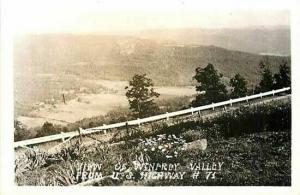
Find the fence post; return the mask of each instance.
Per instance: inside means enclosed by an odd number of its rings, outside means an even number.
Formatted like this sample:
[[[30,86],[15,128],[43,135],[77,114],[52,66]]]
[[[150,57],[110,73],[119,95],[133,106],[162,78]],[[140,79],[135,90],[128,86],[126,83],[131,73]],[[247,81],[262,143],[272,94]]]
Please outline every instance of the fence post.
[[[127,135],[129,135],[129,133],[128,122],[127,120],[125,124],[126,130]]]
[[[274,90],[272,90],[272,94],[274,97],[275,93]]]
[[[166,116],[167,122],[169,120],[169,116],[167,111],[166,114],[167,118]]]
[[[248,104],[248,96],[246,94],[246,101]]]
[[[106,134],[106,129],[103,129],[103,133]],[[105,125],[107,124],[103,124],[103,127],[107,126]]]
[[[261,92],[260,94],[260,98],[262,98],[263,97]]]
[[[139,127],[140,127],[140,123],[139,119],[141,118],[137,118],[137,122]]]
[[[212,101],[212,105],[213,107],[212,107],[214,111],[214,104]]]
[[[81,132],[82,128],[80,126],[78,129],[79,136],[79,140],[81,144],[82,142],[82,136]]]
[[[65,140],[62,136],[62,142],[66,141]],[[61,132],[61,135],[65,134],[63,133],[65,132]]]
[[[232,99],[230,99],[229,102],[230,102],[230,106],[232,106]]]
[[[189,108],[191,109],[192,116],[194,114],[193,107]]]

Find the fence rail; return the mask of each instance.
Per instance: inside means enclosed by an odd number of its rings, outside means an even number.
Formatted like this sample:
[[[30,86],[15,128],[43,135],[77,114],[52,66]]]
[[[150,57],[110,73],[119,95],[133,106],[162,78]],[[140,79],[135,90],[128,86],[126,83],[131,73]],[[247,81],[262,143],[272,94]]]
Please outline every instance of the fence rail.
[[[215,103],[208,105],[197,107],[193,107],[183,110],[158,115],[140,119],[133,120],[125,122],[118,123],[106,125],[105,124],[101,126],[92,128],[84,129],[80,129],[80,134],[79,131],[75,131],[58,134],[47,136],[14,142],[14,148],[31,145],[48,142],[58,140],[64,140],[64,139],[81,135],[89,134],[115,128],[123,127],[128,126],[139,125],[141,124],[164,119],[168,119],[172,117],[198,112],[205,110],[212,109],[223,106],[230,105],[236,103],[255,99],[288,91],[290,90],[290,86],[285,88],[279,89],[253,95],[235,99],[231,99],[226,101]]]

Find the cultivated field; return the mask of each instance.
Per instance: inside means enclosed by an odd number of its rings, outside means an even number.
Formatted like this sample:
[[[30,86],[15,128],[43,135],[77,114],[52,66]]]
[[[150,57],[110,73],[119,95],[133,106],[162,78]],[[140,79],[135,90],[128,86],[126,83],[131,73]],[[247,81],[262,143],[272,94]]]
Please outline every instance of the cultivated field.
[[[51,101],[39,101],[34,105],[36,105],[30,112],[25,115],[21,115],[16,118],[29,129],[41,126],[47,121],[54,124],[65,125],[87,118],[95,117],[100,115],[104,115],[111,111],[121,107],[124,108],[128,108],[128,102],[125,95],[125,87],[129,82],[121,81],[99,80],[81,80],[77,83],[84,83],[89,87],[82,87],[78,89],[58,90],[53,92],[52,96],[57,96],[56,98],[52,97]],[[191,96],[196,93],[195,88],[191,86],[181,87],[176,87],[158,86],[154,89],[161,94],[159,99],[162,100],[170,98],[185,96]],[[62,93],[64,93],[67,99],[65,104],[62,98]],[[50,74],[49,80],[54,79]],[[99,85],[99,89],[95,88]]]

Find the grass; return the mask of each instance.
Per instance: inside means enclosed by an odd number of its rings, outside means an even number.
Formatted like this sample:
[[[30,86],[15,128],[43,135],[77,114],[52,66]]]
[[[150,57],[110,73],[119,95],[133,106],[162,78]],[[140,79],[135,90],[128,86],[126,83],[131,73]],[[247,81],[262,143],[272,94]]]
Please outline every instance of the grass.
[[[291,186],[291,157],[290,102],[257,106],[250,108],[242,108],[232,112],[222,114],[206,120],[179,122],[169,126],[165,123],[154,125],[152,131],[145,133],[141,131],[130,136],[126,136],[111,143],[97,144],[92,146],[82,145],[77,142],[55,154],[49,154],[44,151],[35,149],[22,155],[17,155],[15,167],[17,185],[72,185],[82,183],[85,179],[76,175],[80,168],[79,164],[101,164],[102,167],[100,171],[103,176],[108,176],[115,172],[122,176],[121,179],[105,178],[92,184],[97,186],[108,185],[145,185],[149,186],[172,185],[208,185],[219,186],[227,185],[238,186],[242,185],[257,186]],[[137,164],[150,163],[176,163],[180,164],[178,171],[186,171],[186,176],[181,180],[149,180],[141,179],[141,172],[132,168]],[[216,172],[215,179],[205,179],[207,171],[200,171],[199,179],[190,179],[194,171],[189,170],[190,163],[198,161],[209,163],[214,162],[224,162],[222,171]],[[186,145],[195,143],[193,141],[205,138],[209,141],[205,151],[195,148],[187,149]],[[125,165],[124,170],[116,169],[115,165]],[[254,119],[260,121],[260,125],[252,124]],[[129,173],[135,179],[125,179]]]

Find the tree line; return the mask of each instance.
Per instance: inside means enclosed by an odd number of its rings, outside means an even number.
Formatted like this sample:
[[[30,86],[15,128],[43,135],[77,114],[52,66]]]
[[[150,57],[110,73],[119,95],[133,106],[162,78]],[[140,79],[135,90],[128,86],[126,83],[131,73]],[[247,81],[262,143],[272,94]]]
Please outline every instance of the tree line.
[[[229,86],[226,86],[222,80],[223,76],[214,66],[214,65],[210,63],[205,67],[200,67],[196,68],[193,78],[197,83],[196,86],[196,90],[198,93],[195,99],[191,102],[191,106],[195,107],[227,100],[231,98],[237,98],[256,93],[264,92],[289,86],[291,85],[290,72],[290,68],[287,62],[283,61],[279,67],[278,73],[272,74],[268,60],[259,62],[259,72],[261,79],[259,83],[255,87],[249,88],[247,80],[241,74],[236,74],[230,79]],[[154,87],[153,81],[144,74],[141,75],[137,74],[129,81],[129,86],[124,87],[127,90],[126,95],[129,103],[129,107],[132,112],[132,115],[137,118],[144,118],[158,113],[159,108],[155,102],[155,99],[159,97],[160,94],[154,91],[153,85]]]
[[[291,86],[290,69],[287,62],[283,61],[279,68],[278,72],[274,74],[270,71],[268,60],[259,63],[259,72],[260,80],[257,85],[253,87],[249,87],[245,78],[241,74],[236,74],[231,78],[228,87],[223,81],[223,75],[215,68],[213,64],[209,64],[205,67],[199,67],[195,69],[195,74],[192,79],[196,81],[196,91],[198,92],[194,100],[188,106],[196,107],[235,98],[243,97],[254,93],[258,93]],[[94,119],[88,120],[88,125],[84,124],[84,121],[81,121],[68,127],[62,127],[46,121],[41,128],[36,130],[37,134],[29,134],[25,126],[18,121],[15,121],[15,141],[17,141],[34,137],[38,137],[55,134],[62,131],[66,132],[76,129],[80,126],[84,128],[98,126],[103,123],[108,124],[122,121],[126,121],[133,118],[144,118],[164,112],[166,111],[160,108],[157,101],[154,101],[161,95],[154,90],[154,82],[144,74],[135,74],[129,82],[129,85],[125,87],[126,91],[126,96],[128,100],[130,111],[123,114],[121,110],[117,110],[106,116],[100,117]],[[185,105],[179,102],[179,99],[175,99],[176,103],[170,102],[173,104],[180,103],[176,106],[176,109],[183,109]],[[185,101],[189,101],[187,98]]]

